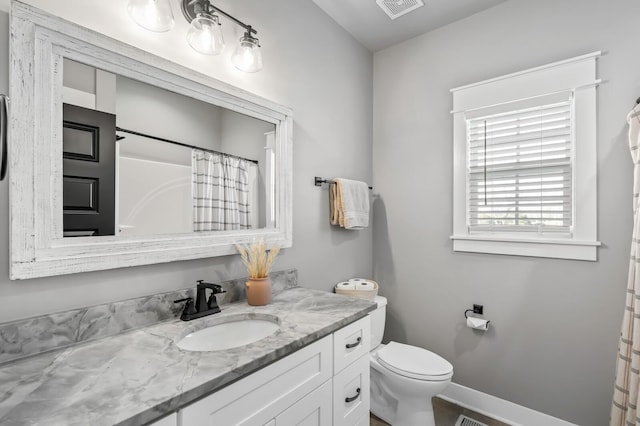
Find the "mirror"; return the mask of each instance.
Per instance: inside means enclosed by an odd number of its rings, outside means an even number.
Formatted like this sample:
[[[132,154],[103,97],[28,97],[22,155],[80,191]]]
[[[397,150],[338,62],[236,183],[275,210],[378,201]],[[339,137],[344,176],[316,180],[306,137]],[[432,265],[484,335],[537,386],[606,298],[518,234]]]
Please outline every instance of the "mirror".
[[[63,237],[146,235],[264,228],[274,226],[274,218],[267,214],[274,199],[275,189],[270,172],[274,166],[274,124],[224,108],[68,59],[63,58]]]
[[[10,122],[10,222],[11,242],[10,275],[12,280],[224,255],[236,253],[235,245],[261,236],[270,245],[291,246],[291,224],[292,114],[290,109],[18,2],[12,2],[10,88],[12,103]],[[216,219],[219,212],[200,219],[194,212],[201,208],[193,200],[203,199],[209,204],[219,197],[202,196],[193,174],[220,180],[220,172],[200,172],[193,164],[217,164],[244,173],[236,180],[253,188],[239,204],[250,206],[239,221],[232,218]],[[111,229],[104,232],[82,220],[107,212],[105,222]],[[81,174],[82,170],[96,165],[99,159],[105,159],[106,175]],[[102,112],[101,118],[85,118],[85,112]],[[108,182],[111,188],[103,193],[98,182]],[[112,154],[100,151],[103,146],[114,148]],[[218,192],[230,192],[230,187],[217,188]],[[104,135],[106,144],[95,142]],[[210,226],[224,221],[223,228]],[[92,76],[87,81],[78,75]]]

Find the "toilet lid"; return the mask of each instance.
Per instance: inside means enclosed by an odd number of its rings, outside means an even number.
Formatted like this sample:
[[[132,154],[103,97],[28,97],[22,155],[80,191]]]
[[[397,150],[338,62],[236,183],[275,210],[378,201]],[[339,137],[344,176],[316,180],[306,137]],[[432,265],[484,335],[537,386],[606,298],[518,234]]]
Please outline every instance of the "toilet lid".
[[[450,379],[453,374],[453,367],[448,361],[436,354],[422,348],[395,342],[391,342],[377,352],[378,360],[381,364],[390,370],[400,375],[411,378],[428,381],[441,381]]]

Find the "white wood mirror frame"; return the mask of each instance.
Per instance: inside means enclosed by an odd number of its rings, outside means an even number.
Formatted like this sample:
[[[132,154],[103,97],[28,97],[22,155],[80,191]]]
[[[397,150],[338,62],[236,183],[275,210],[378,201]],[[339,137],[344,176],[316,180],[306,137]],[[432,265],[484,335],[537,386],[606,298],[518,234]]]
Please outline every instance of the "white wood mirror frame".
[[[257,237],[263,237],[268,244],[290,247],[292,243],[292,110],[215,79],[59,18],[14,0],[11,10],[10,73],[10,125],[9,129],[10,193],[10,279],[23,279],[226,255],[237,253],[235,243],[246,243]],[[62,65],[64,57],[188,96],[275,124],[275,227],[263,229],[146,236],[112,236],[63,238],[62,173]]]

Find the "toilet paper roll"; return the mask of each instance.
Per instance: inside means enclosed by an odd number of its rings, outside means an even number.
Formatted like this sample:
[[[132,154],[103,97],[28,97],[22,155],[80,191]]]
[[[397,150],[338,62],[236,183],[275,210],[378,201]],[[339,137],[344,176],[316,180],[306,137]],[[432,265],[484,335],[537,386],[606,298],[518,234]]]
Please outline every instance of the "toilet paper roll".
[[[355,283],[344,281],[346,282],[341,282],[337,284],[336,284],[335,288],[338,289],[351,290],[355,290],[356,285],[355,284]]]
[[[376,284],[374,281],[366,279],[360,278],[353,278],[348,281],[353,284],[354,284],[355,288],[355,290],[368,290],[370,291],[375,289],[376,288]]]
[[[488,329],[488,325],[490,321],[484,319],[472,317],[468,317],[467,320],[467,326],[474,329],[485,331]]]

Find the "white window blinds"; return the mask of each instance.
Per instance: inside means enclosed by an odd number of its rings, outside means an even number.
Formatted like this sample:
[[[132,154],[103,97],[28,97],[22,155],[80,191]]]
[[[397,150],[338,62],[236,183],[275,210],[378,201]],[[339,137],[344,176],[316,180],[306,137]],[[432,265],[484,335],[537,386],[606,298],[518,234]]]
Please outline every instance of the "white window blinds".
[[[467,119],[467,225],[470,233],[493,232],[571,233],[573,221],[573,174],[572,165],[573,127],[572,100],[558,101],[542,105],[514,107],[505,112],[503,107],[501,112]]]

